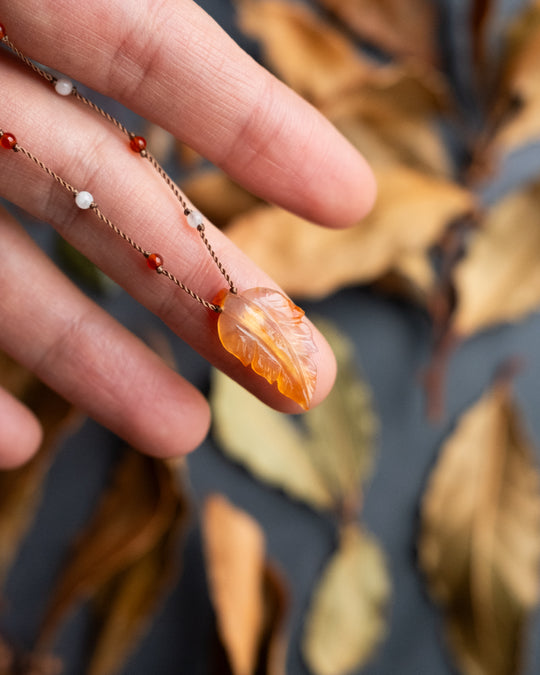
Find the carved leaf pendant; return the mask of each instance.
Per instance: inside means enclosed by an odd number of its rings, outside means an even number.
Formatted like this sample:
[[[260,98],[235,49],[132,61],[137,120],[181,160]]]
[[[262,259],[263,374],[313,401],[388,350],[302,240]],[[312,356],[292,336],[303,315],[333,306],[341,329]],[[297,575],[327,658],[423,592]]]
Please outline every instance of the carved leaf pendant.
[[[280,292],[266,288],[253,288],[237,294],[224,290],[215,301],[222,309],[218,321],[218,332],[223,347],[269,382],[276,383],[279,391],[307,410],[315,387],[317,372],[313,354],[317,351],[310,326],[304,319],[304,312]]]

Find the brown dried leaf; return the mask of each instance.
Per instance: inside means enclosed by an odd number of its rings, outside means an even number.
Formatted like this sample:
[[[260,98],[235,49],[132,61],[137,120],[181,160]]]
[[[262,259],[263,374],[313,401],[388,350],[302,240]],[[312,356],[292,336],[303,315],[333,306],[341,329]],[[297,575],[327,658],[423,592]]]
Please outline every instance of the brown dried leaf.
[[[330,560],[314,594],[307,619],[302,647],[304,658],[315,675],[343,675],[359,668],[367,662],[384,635],[386,628],[385,612],[390,593],[390,582],[383,553],[375,539],[352,523],[345,527],[341,533],[339,548]]]
[[[205,170],[197,173],[182,184],[182,188],[188,197],[206,216],[211,222],[219,227],[224,227],[234,218],[248,211],[262,202],[259,199],[242,188],[234,182],[223,172],[216,170]]]
[[[237,0],[240,26],[246,34],[260,41],[266,63],[281,79],[307,99],[318,104],[357,84],[372,67],[369,61],[358,52],[345,36],[320,19],[307,6],[275,0]]]
[[[207,500],[202,514],[204,543],[210,592],[216,614],[219,634],[228,659],[232,675],[253,675],[257,673],[268,675],[284,675],[284,653],[283,621],[287,603],[283,585],[276,571],[269,567],[265,560],[265,538],[261,527],[246,513],[233,506],[228,500],[219,495],[212,495]]]
[[[497,323],[518,320],[540,307],[540,259],[538,255],[540,248],[540,183],[511,194],[491,209],[482,227],[474,236],[468,254],[456,267],[454,279],[457,296],[457,305],[453,321],[453,332],[461,336],[466,336]]]
[[[446,442],[423,499],[419,557],[420,564],[427,576],[432,595],[445,609],[450,642],[459,665],[467,675],[509,675],[521,672],[521,654],[528,615],[538,601],[540,576],[540,479],[531,442],[525,434],[519,412],[513,400],[508,382],[500,381],[463,415],[451,437]]]
[[[379,191],[375,208],[357,227],[339,231],[315,227],[300,218],[272,206],[256,209],[234,221],[227,231],[230,238],[279,283],[289,294],[305,297],[320,298],[346,285],[370,282],[399,266],[402,259],[423,253],[436,243],[450,222],[475,207],[472,193],[449,181],[417,172],[402,166],[393,166],[377,172]]]
[[[87,599],[98,592],[117,575],[129,568],[151,551],[155,549],[166,534],[177,516],[178,498],[174,476],[164,462],[128,449],[115,469],[114,478],[89,524],[78,539],[56,588],[44,619],[39,638],[39,648],[47,648],[61,621],[76,603]]]
[[[177,556],[178,540],[187,518],[187,502],[179,496],[176,512],[172,515],[169,525],[155,546],[121,572],[103,589],[98,600],[100,623],[99,631],[88,669],[87,675],[114,675],[121,670],[128,656],[143,636],[162,599],[171,586],[179,571]]]
[[[352,344],[328,322],[319,322],[318,327],[322,330],[335,353],[338,365],[338,372],[334,388],[323,403],[303,415],[305,433],[290,419],[267,407],[222,373],[215,371],[211,402],[215,424],[215,433],[225,453],[245,465],[260,479],[285,491],[293,497],[306,502],[315,508],[353,511],[357,508],[361,484],[369,476],[373,461],[377,421],[373,411],[369,389],[357,372]]]
[[[43,439],[39,452],[22,467],[12,470],[0,471],[0,589],[4,583],[21,543],[31,524],[39,506],[41,495],[41,488],[62,437],[74,430],[81,420],[81,416],[72,405],[42,383],[31,373],[0,352],[0,384],[23,401],[36,415],[43,429]]]
[[[321,110],[369,161],[375,167],[399,163],[431,173],[448,176],[452,173],[452,161],[436,123],[437,116],[451,107],[450,98],[443,77],[409,64],[403,66],[392,65],[379,68],[354,91],[329,101]]]
[[[434,65],[440,61],[437,41],[438,27],[438,15],[435,4],[429,0],[370,0],[318,0],[322,5],[336,14],[347,26],[363,39],[392,54],[402,57],[412,57]]]
[[[502,85],[495,111],[497,117],[502,116],[502,122],[490,144],[490,149],[499,155],[509,152],[534,140],[540,140],[540,2],[536,1],[526,8],[510,30],[502,77]]]

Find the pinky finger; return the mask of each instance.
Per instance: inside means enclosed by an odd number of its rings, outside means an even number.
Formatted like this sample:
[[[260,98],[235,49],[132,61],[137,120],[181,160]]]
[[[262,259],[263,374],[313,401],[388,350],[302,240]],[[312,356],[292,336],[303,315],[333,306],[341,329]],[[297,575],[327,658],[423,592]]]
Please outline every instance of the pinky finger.
[[[14,468],[29,460],[38,449],[42,439],[42,430],[39,422],[31,411],[4,389],[0,388],[0,469],[7,469]]]

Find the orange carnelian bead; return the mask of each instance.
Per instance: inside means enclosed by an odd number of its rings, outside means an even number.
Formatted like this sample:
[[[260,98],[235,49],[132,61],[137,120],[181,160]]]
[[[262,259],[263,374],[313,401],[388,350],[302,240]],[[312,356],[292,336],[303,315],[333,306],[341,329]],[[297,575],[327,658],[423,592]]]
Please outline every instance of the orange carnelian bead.
[[[147,263],[150,268],[154,270],[156,270],[162,266],[163,264],[163,259],[160,255],[156,253],[153,253],[147,256]]]
[[[2,40],[6,35],[6,31],[5,27],[1,22],[0,25],[0,40]]]
[[[0,140],[0,144],[6,149],[13,149],[16,144],[17,144],[17,140],[15,136],[8,132],[4,132]]]
[[[134,152],[139,153],[146,149],[146,141],[144,137],[140,136],[134,136],[130,142],[130,147]]]

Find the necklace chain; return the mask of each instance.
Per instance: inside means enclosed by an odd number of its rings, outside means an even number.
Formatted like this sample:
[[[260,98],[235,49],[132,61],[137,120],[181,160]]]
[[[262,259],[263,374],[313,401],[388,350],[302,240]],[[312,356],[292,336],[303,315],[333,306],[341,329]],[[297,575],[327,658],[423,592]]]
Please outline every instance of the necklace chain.
[[[72,96],[108,121],[129,138],[131,149],[149,161],[151,165],[171,190],[178,201],[189,224],[196,228],[203,243],[220,272],[227,282],[230,292],[236,294],[237,290],[231,278],[207,238],[202,215],[197,211],[190,208],[182,192],[151,153],[147,150],[145,139],[130,132],[124,124],[78,91],[76,87],[66,78],[58,78],[42,68],[21,52],[4,32],[1,41],[17,58],[55,88],[59,94]],[[117,235],[127,242],[131,247],[146,258],[150,267],[173,283],[203,306],[218,313],[222,311],[220,306],[203,298],[187,286],[163,266],[161,255],[147,251],[108,218],[101,210],[90,194],[80,191],[55,172],[31,152],[19,143],[13,135],[0,129],[0,137],[3,147],[14,150],[33,162],[75,197],[80,208],[88,208]],[[81,207],[78,198],[83,196],[88,198],[88,203]]]

